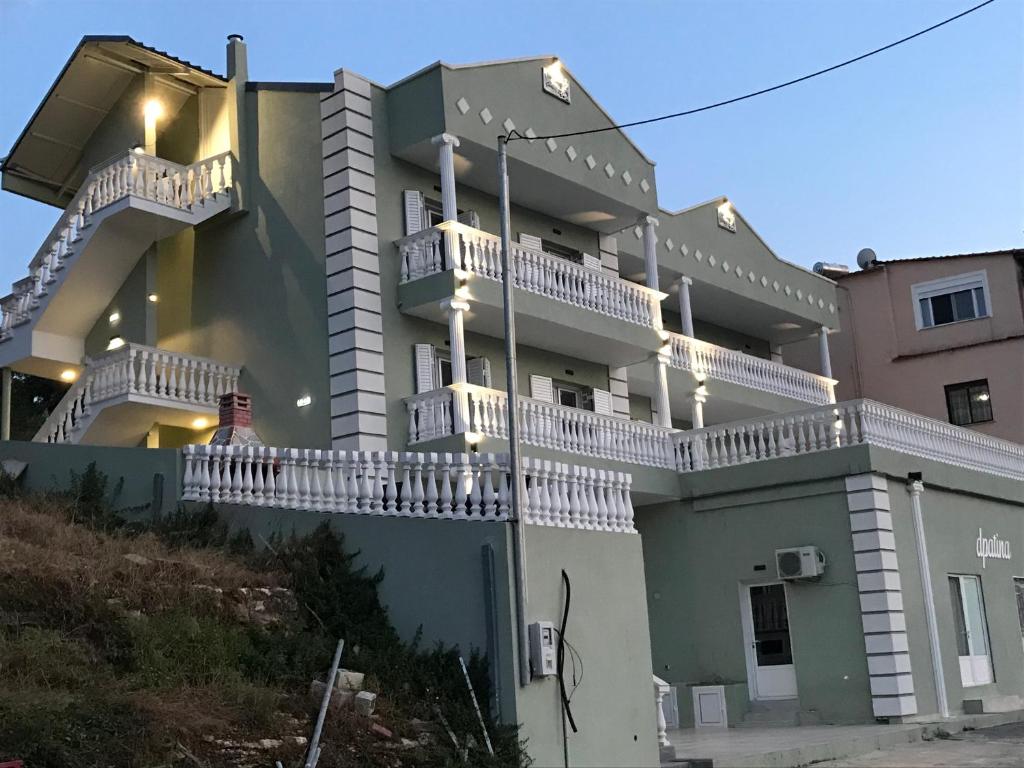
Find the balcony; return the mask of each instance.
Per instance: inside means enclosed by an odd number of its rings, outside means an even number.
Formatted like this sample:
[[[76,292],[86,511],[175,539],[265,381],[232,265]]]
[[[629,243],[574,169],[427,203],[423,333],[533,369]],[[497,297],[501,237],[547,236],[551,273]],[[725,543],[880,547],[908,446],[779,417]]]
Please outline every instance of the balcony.
[[[85,370],[34,437],[36,442],[118,445],[138,445],[154,423],[196,429],[196,419],[204,420],[208,426],[215,426],[220,396],[236,390],[240,369],[211,360],[136,344],[127,345],[86,363]]]
[[[524,444],[569,453],[658,468],[675,469],[676,463],[671,436],[674,430],[593,412],[520,397],[519,412],[520,439]],[[424,393],[406,399],[409,421],[409,445],[466,432],[481,437],[507,439],[508,398],[505,392],[472,385],[461,385]],[[455,398],[463,393],[467,399],[469,421],[465,429],[458,429]]]
[[[147,248],[153,242],[201,222],[231,207],[232,169],[231,153],[223,153],[190,165],[180,165],[130,150],[92,169],[29,265],[29,275],[14,283],[12,293],[0,300],[0,365],[55,379],[63,367],[78,364],[84,355],[83,339]]]
[[[514,242],[511,246],[516,294],[517,336],[520,343],[619,368],[648,358],[660,348],[661,302],[666,295],[652,289]],[[471,306],[472,330],[503,339],[500,239],[494,235],[451,221],[396,241],[401,262],[399,296],[403,312],[438,322],[445,322],[439,303],[461,289]]]

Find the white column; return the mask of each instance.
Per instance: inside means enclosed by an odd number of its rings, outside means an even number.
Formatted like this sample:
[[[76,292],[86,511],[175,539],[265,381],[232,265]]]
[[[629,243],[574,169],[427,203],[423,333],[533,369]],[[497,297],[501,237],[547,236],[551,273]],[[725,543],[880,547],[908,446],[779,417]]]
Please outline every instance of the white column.
[[[819,332],[819,348],[821,371],[821,375],[832,379],[832,372],[830,358],[828,339],[829,329],[823,325]]]
[[[447,133],[443,133],[431,139],[431,142],[439,148],[440,184],[441,188],[443,216],[445,221],[452,221],[457,219],[456,191],[454,169],[454,148],[460,146],[460,140],[455,136]]]
[[[453,416],[454,430],[456,434],[468,431],[470,427],[468,400],[465,392],[457,386],[467,382],[466,356],[464,334],[464,320],[463,313],[469,309],[469,303],[453,298],[442,302],[441,307],[448,314],[449,325],[452,380],[455,390],[453,397]]]
[[[692,316],[690,297],[690,286],[692,283],[692,279],[686,276],[682,276],[679,281],[679,307],[681,319],[682,333],[687,337],[695,338]]]
[[[656,247],[657,239],[655,228],[659,222],[655,217],[645,216],[638,219],[638,224],[642,229],[642,234],[645,265],[646,286],[655,290],[659,290],[659,282],[657,268],[657,254]]]
[[[944,718],[948,718],[950,714],[948,699],[942,667],[940,644],[936,613],[922,512],[921,499],[924,484],[919,480],[913,480],[908,483],[907,490],[910,495],[919,568],[924,600],[926,624],[928,633],[933,676],[939,714]]]
[[[653,362],[655,383],[655,407],[657,411],[657,425],[663,427],[671,427],[672,425],[667,376],[667,370],[669,361],[666,356],[658,355]]]
[[[12,372],[10,368],[4,367],[0,376],[2,376],[2,384],[0,384],[0,410],[0,440],[10,440],[11,395],[12,389]]]
[[[702,429],[704,425],[703,406],[707,399],[707,390],[703,382],[699,382],[697,389],[693,392],[692,399],[691,420],[693,429]]]
[[[782,364],[784,363],[783,356],[783,349],[781,343],[776,345],[772,345],[770,351],[770,356],[772,361]]]

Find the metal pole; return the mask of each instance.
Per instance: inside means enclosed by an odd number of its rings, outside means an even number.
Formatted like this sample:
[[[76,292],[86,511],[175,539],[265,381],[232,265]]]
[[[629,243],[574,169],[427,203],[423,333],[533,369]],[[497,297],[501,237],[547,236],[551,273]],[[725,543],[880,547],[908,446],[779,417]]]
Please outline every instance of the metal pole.
[[[11,395],[12,387],[12,373],[10,368],[4,367],[2,370],[2,384],[0,384],[2,400],[2,404],[0,404],[0,440],[10,440]]]
[[[531,681],[529,665],[529,644],[526,615],[527,589],[525,559],[525,525],[522,510],[524,492],[521,468],[518,414],[518,390],[512,268],[510,250],[510,219],[509,186],[507,168],[507,137],[498,137],[498,152],[500,228],[507,384],[509,444],[510,448],[511,496],[512,519],[515,537],[513,542],[516,588],[517,629],[519,638],[518,653],[520,685],[526,687]]]
[[[322,699],[315,728],[310,742],[304,767],[311,768],[315,765],[319,758],[319,743],[331,696],[334,688],[341,657],[344,646],[344,639],[340,639],[336,649],[323,698]]]

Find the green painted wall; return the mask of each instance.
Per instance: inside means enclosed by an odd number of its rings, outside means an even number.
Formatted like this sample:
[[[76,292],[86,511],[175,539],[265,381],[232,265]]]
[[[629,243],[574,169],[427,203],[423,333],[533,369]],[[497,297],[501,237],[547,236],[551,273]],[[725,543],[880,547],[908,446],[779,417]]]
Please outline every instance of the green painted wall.
[[[948,489],[943,475],[927,472],[921,501],[938,624],[940,648],[949,704],[954,712],[962,709],[964,699],[985,699],[990,704],[1003,695],[1024,699],[1024,648],[1012,578],[1024,576],[1024,490],[1017,504]],[[896,476],[888,481],[894,528],[901,574],[915,691],[921,713],[937,712],[923,598],[909,494],[904,479]],[[948,575],[952,574],[980,576],[988,624],[994,680],[992,685],[963,687],[961,683]],[[1011,543],[1012,560],[988,559],[984,567],[975,553],[979,527],[987,538],[995,534]]]
[[[570,703],[580,733],[569,735],[569,766],[657,766],[656,720],[650,662],[647,611],[642,595],[644,579],[641,538],[633,535],[526,526],[528,621],[549,620],[560,626],[565,597],[560,570],[565,569],[571,582],[571,598],[565,638],[579,650],[586,672]],[[550,677],[518,689],[517,706],[523,735],[528,739],[528,751],[539,766],[563,765],[562,722],[556,677]]]
[[[81,166],[86,174],[89,169],[112,158],[115,154],[126,153],[134,146],[144,144],[145,138],[145,130],[142,106],[144,99],[144,76],[138,75],[129,83],[121,97],[96,129],[82,153]]]
[[[774,551],[779,548],[816,544],[827,554],[828,570],[820,583],[786,584],[792,645],[801,710],[826,722],[861,722],[873,719],[845,492],[841,478],[826,481],[781,485],[768,490],[703,495],[692,500],[637,508],[637,526],[643,538],[654,673],[681,688],[680,710],[692,717],[692,705],[685,683],[748,683],[742,625],[741,584],[775,581]],[[735,468],[756,482],[769,485],[775,461]],[[731,725],[742,719],[744,711],[728,713]]]
[[[194,330],[187,351],[229,363],[244,364],[239,387],[253,396],[254,426],[268,444],[329,447],[329,410],[326,335],[326,299],[321,184],[309,182],[322,176],[319,93],[260,90],[246,94],[249,185],[246,214],[234,217],[223,215],[196,229],[191,281],[192,288],[190,325]],[[189,280],[174,273],[174,264],[188,265],[188,257],[176,249],[162,258],[161,287],[173,293],[186,294]],[[168,339],[184,321],[161,307]],[[297,398],[310,393],[312,405],[296,409]]]
[[[150,341],[149,322],[149,308],[147,304],[147,293],[149,265],[147,254],[143,253],[139,260],[115,295],[110,303],[100,315],[85,338],[85,355],[95,357],[104,353],[111,337],[120,336],[127,342],[146,344]],[[111,324],[109,317],[115,311],[121,316],[117,324]]]
[[[124,509],[153,504],[160,515],[175,511],[178,504],[182,466],[180,453],[176,450],[66,445],[12,441],[2,441],[0,445],[0,459],[15,459],[28,464],[22,479],[23,488],[38,492],[65,491],[70,488],[71,471],[82,474],[91,462],[95,462],[99,470],[108,476],[108,492],[111,505],[114,509]]]

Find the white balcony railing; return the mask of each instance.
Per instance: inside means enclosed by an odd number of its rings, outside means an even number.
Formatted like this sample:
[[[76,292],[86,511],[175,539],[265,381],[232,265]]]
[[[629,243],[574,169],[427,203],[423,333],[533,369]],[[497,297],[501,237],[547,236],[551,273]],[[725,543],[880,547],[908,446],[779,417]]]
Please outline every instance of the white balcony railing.
[[[36,435],[35,440],[60,443],[73,441],[76,430],[99,409],[115,398],[125,398],[186,408],[191,407],[214,409],[218,407],[220,395],[236,390],[240,370],[208,359],[131,343],[95,359],[87,359],[84,371]]]
[[[672,333],[668,339],[671,348],[670,363],[673,367],[693,373],[810,403],[823,404],[834,402],[834,392],[835,380],[772,361],[725,348],[683,335]]]
[[[649,424],[521,397],[519,407],[521,437],[522,443],[572,453],[664,468],[676,467],[672,444],[669,438],[674,430]],[[413,444],[454,434],[453,388],[445,388],[406,398],[409,421],[409,443]],[[472,385],[460,385],[459,391],[465,393],[468,400],[469,423],[467,431],[486,437],[507,438],[507,396],[505,392]]]
[[[677,466],[682,473],[741,464],[800,454],[831,450],[857,444],[869,444],[952,465],[1018,480],[1024,480],[1024,446],[1006,441],[870,400],[854,400],[823,407],[751,420],[733,422],[674,434]]]
[[[57,274],[75,254],[77,244],[83,240],[84,232],[92,223],[94,214],[113,203],[130,196],[182,210],[197,210],[214,198],[222,199],[232,185],[232,157],[229,151],[189,165],[181,165],[133,151],[128,151],[92,169],[30,263],[28,276],[13,284],[12,293],[0,300],[0,342],[9,338],[13,328],[26,322],[56,279]]]
[[[511,507],[509,464],[506,454],[360,452],[264,447],[188,445],[184,447],[183,500],[341,513],[414,518],[500,522],[509,520]],[[630,495],[631,475],[526,458],[523,469],[527,490],[524,506],[526,522],[536,525],[635,533]]]
[[[514,268],[514,285],[519,289],[646,327],[661,328],[660,302],[666,295],[646,287],[513,242],[510,250]],[[401,282],[406,282],[449,269],[458,269],[491,280],[501,281],[500,238],[457,222],[450,221],[397,241],[401,260]]]

